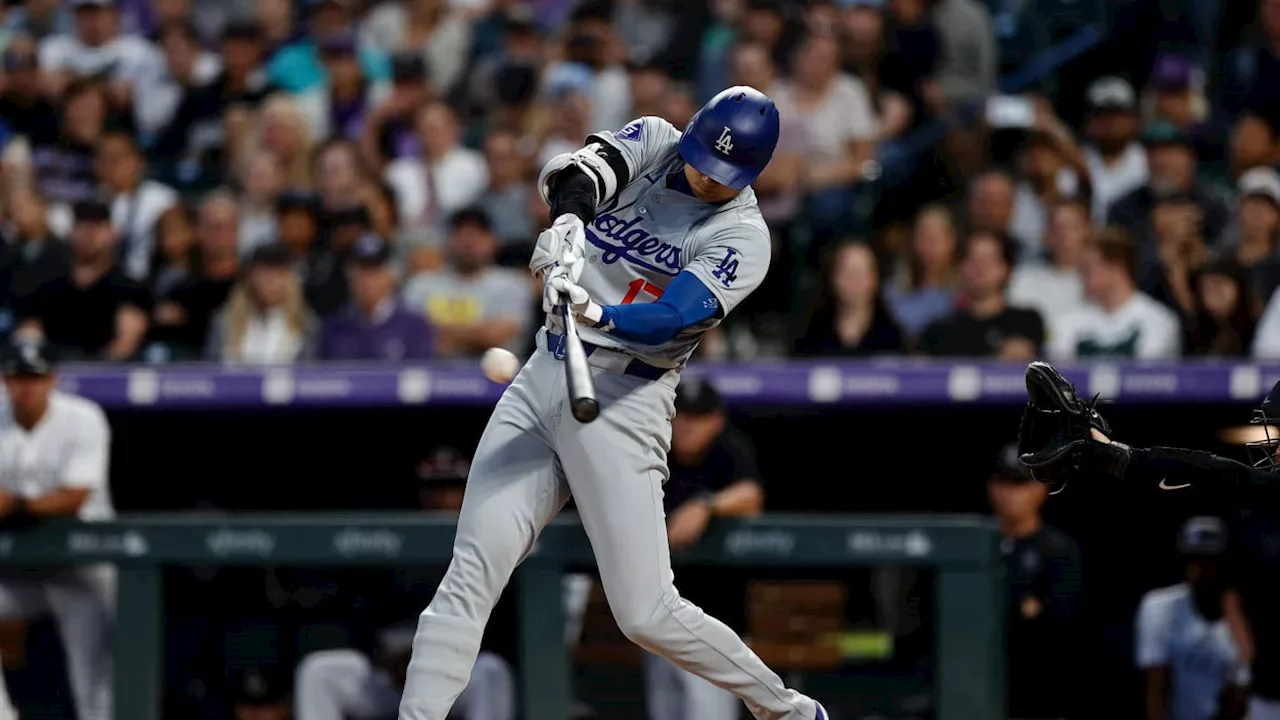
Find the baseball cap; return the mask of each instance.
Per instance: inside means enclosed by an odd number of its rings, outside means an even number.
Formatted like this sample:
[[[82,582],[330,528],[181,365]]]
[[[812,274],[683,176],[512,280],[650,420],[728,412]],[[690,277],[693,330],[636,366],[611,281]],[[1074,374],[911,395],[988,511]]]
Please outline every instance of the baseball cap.
[[[348,56],[356,54],[357,42],[354,33],[345,30],[324,35],[317,40],[317,49],[322,56]]]
[[[1199,516],[1188,519],[1183,525],[1178,535],[1177,544],[1178,551],[1184,554],[1191,555],[1216,556],[1226,551],[1228,546],[1226,525],[1220,518],[1211,516]]]
[[[1249,170],[1242,174],[1238,183],[1238,191],[1241,197],[1258,196],[1265,197],[1280,207],[1280,173],[1269,167],[1258,167]]]
[[[312,6],[312,12],[317,12],[323,9],[331,8],[340,10],[348,13],[352,8],[352,4],[351,0],[316,0]]]
[[[258,23],[251,20],[238,20],[227,23],[222,33],[223,41],[235,40],[252,42],[256,42],[262,40],[263,34],[261,26]]]
[[[354,203],[344,207],[327,211],[322,215],[322,221],[331,228],[336,226],[351,225],[360,225],[368,227],[371,221],[368,211],[363,204]]]
[[[408,82],[419,82],[425,80],[428,75],[425,58],[420,53],[414,52],[401,52],[391,56],[391,69],[393,81],[397,83]]]
[[[293,261],[290,251],[283,244],[268,244],[256,248],[249,257],[249,266],[254,267],[265,267],[286,268],[291,266]]]
[[[106,201],[98,198],[92,198],[75,202],[73,206],[73,217],[76,222],[109,222],[111,218],[111,210]]]
[[[997,453],[994,459],[991,470],[991,479],[1009,482],[1022,482],[1031,480],[1018,462],[1019,453],[1016,443],[1009,443],[1001,448]]]
[[[569,62],[562,62],[553,67],[547,75],[544,86],[544,96],[551,98],[557,98],[569,93],[574,92],[589,94],[594,84],[594,76],[590,68],[584,64]]]
[[[713,384],[700,378],[689,378],[682,381],[677,387],[675,402],[675,408],[678,412],[699,415],[711,414],[724,408],[721,396]]]
[[[1154,186],[1151,188],[1153,203],[1163,205],[1193,205],[1197,204],[1197,199],[1192,193],[1186,190]]]
[[[356,242],[351,251],[351,261],[356,264],[367,267],[378,267],[384,265],[391,259],[391,247],[384,239],[375,233],[370,232],[362,235]]]
[[[1133,110],[1136,106],[1136,97],[1134,89],[1128,82],[1121,78],[1113,76],[1107,76],[1094,81],[1087,89],[1086,96],[1090,110],[1095,112],[1120,110],[1124,111]]]
[[[278,195],[276,201],[277,212],[283,212],[295,210],[300,210],[312,213],[316,211],[318,204],[318,199],[315,194],[307,191],[299,191],[294,190],[282,192]]]
[[[1141,136],[1142,143],[1148,147],[1173,146],[1193,147],[1193,143],[1189,135],[1168,121],[1164,120],[1157,120],[1147,124],[1143,129]]]
[[[448,226],[452,231],[462,226],[471,225],[477,226],[487,231],[491,229],[492,225],[491,221],[487,213],[483,210],[477,207],[470,207],[459,210],[451,215],[448,222]]]
[[[529,6],[524,4],[517,4],[510,7],[503,13],[502,22],[504,32],[511,33],[535,34],[539,31],[533,9]]]
[[[41,340],[35,339],[24,339],[15,341],[8,347],[3,357],[3,374],[8,375],[35,376],[46,376],[54,373],[54,363],[51,357],[47,344]]]
[[[422,460],[418,465],[417,476],[423,483],[454,483],[465,482],[469,473],[470,463],[458,450],[447,446],[441,446],[432,451],[430,455]]]
[[[1155,62],[1150,79],[1150,85],[1157,90],[1176,91],[1185,90],[1191,86],[1193,69],[1190,60],[1179,54],[1165,54],[1158,57]]]

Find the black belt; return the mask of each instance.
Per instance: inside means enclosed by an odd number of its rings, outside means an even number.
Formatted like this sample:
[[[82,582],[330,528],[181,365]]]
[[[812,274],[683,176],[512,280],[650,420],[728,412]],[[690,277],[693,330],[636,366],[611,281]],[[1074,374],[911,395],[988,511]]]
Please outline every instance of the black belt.
[[[651,365],[638,359],[633,359],[622,370],[623,374],[651,381],[658,380],[671,370],[671,368],[663,368]],[[556,359],[564,360],[563,335],[546,330],[548,350]],[[585,353],[589,357],[597,350],[608,352],[622,353],[610,348],[605,348],[583,341],[582,343]]]

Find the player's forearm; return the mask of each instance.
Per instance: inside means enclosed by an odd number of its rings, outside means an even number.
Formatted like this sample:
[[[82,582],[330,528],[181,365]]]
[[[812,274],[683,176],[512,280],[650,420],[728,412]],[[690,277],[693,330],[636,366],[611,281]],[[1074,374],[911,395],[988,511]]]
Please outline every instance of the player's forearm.
[[[660,345],[673,339],[680,331],[711,319],[719,311],[719,303],[709,289],[693,273],[681,272],[672,282],[657,301],[648,303],[603,306],[601,320],[597,325],[622,338],[646,345]]]
[[[455,351],[472,352],[481,352],[491,347],[504,347],[513,339],[519,328],[519,323],[513,320],[500,320],[469,326],[437,326],[440,344]]]
[[[27,499],[24,504],[26,511],[32,515],[47,517],[64,517],[76,515],[88,497],[90,490],[83,488],[60,488],[43,495]]]
[[[764,503],[764,493],[759,483],[754,480],[741,480],[734,483],[713,495],[709,500],[713,514],[720,517],[752,517],[760,515],[763,511]]]
[[[597,201],[596,182],[578,167],[570,167],[558,172],[551,181],[550,199],[551,217],[556,218],[566,214],[574,214],[586,224],[594,220]]]
[[[1264,472],[1239,462],[1205,451],[1163,447],[1131,448],[1130,459],[1125,474],[1127,480],[1149,483],[1160,483],[1162,487],[1169,488],[1198,483],[1212,483],[1243,491],[1260,490],[1270,492],[1280,492],[1280,474]]]
[[[148,320],[146,314],[141,310],[135,307],[130,306],[119,309],[116,319],[116,331],[115,336],[104,352],[106,359],[114,361],[123,361],[133,357],[139,350],[145,338],[148,327]]]

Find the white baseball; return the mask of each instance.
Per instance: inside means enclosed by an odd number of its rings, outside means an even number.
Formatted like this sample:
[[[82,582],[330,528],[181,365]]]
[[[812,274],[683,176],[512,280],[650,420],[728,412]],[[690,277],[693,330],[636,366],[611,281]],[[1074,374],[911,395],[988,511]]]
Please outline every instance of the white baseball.
[[[495,383],[506,384],[511,382],[519,370],[519,360],[513,353],[505,349],[495,347],[486,350],[481,359],[481,368],[486,377]]]

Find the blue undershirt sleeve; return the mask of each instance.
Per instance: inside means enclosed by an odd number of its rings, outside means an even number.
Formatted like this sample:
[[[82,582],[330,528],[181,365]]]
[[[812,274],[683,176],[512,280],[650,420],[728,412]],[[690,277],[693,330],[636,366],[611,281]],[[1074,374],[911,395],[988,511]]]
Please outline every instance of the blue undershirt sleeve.
[[[673,279],[660,298],[650,303],[603,306],[602,321],[596,327],[609,328],[609,332],[631,341],[648,345],[660,345],[673,339],[680,331],[704,322],[718,315],[720,311],[719,303],[711,291],[694,274],[682,272]]]

